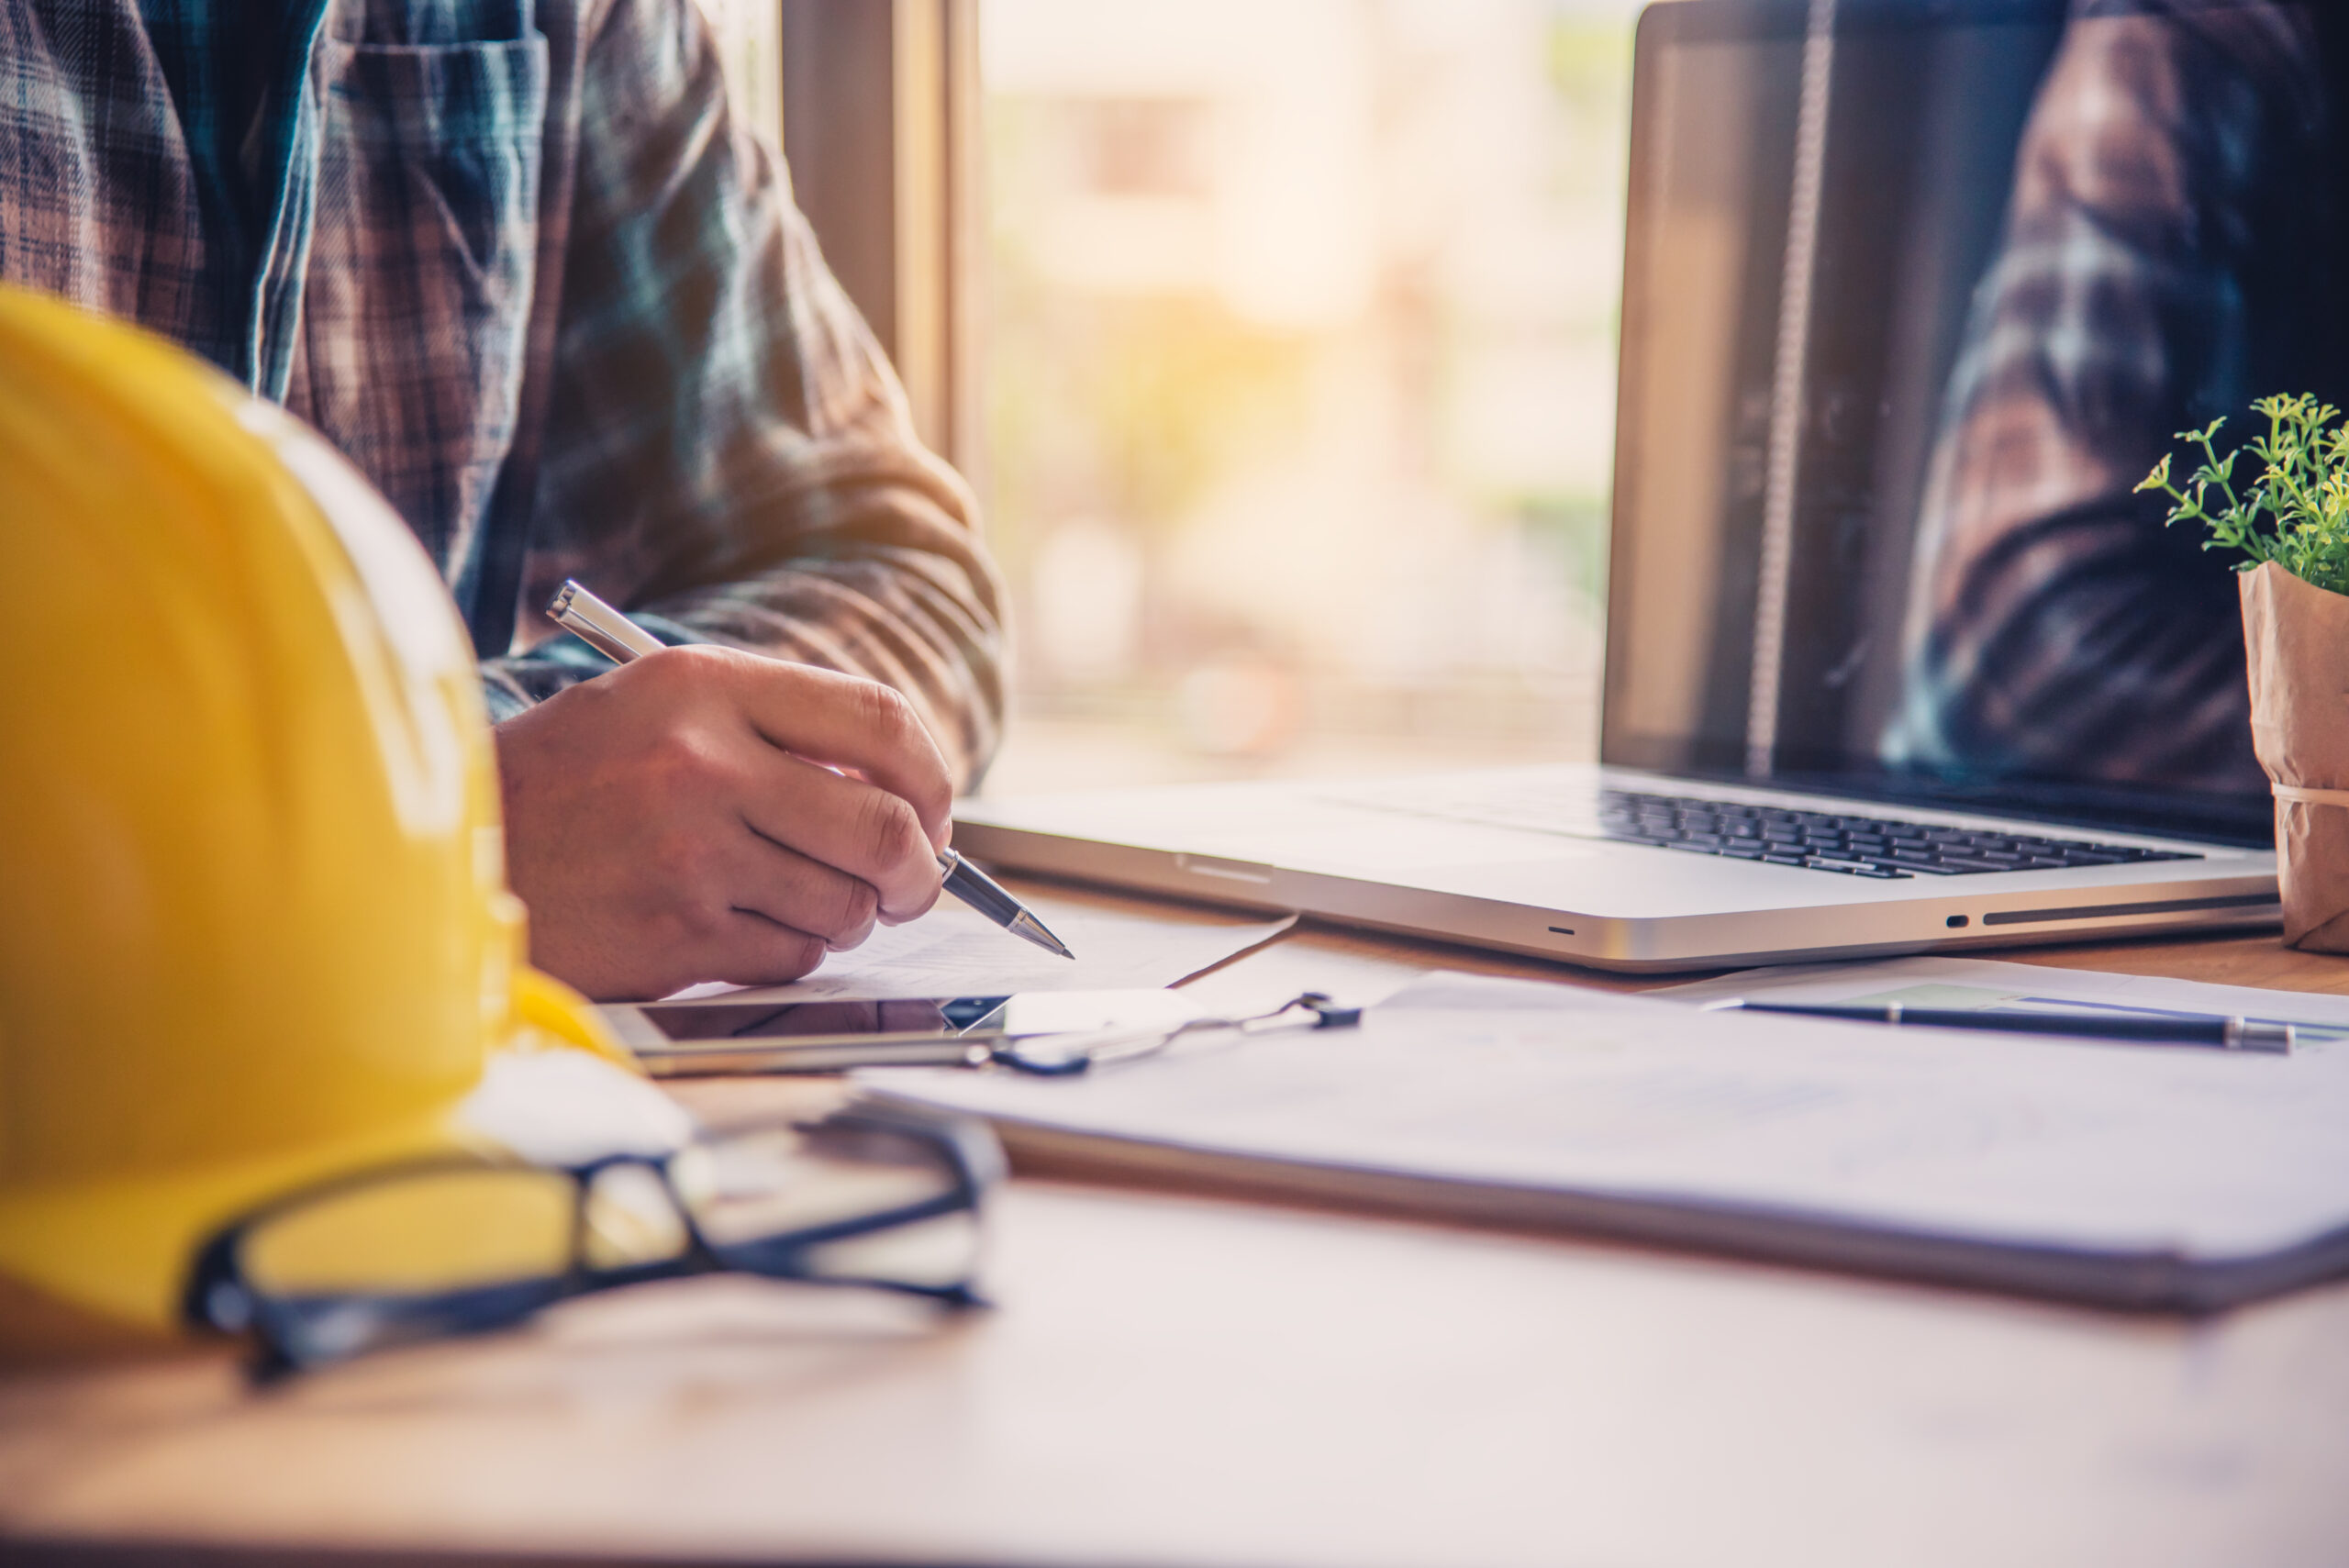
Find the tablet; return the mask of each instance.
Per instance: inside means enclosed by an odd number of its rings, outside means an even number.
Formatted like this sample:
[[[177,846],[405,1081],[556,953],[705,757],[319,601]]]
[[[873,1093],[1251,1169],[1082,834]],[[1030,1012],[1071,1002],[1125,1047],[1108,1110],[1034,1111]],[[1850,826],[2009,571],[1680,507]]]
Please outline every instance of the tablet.
[[[1195,1011],[1174,992],[1142,990],[866,1000],[798,999],[767,991],[675,1001],[602,1006],[603,1016],[652,1076],[677,1076],[785,1073],[831,1073],[863,1066],[980,1064],[996,1041],[1010,1034],[1028,1036],[1117,1027],[1174,1027]]]

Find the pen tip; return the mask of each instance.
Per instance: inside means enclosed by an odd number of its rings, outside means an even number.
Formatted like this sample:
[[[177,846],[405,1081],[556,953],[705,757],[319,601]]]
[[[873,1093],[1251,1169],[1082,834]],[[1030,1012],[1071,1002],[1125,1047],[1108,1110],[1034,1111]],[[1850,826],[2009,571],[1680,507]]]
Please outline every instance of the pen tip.
[[[1036,945],[1064,958],[1074,959],[1074,952],[1029,912],[1022,909],[1015,917],[1008,928],[1011,931]]]

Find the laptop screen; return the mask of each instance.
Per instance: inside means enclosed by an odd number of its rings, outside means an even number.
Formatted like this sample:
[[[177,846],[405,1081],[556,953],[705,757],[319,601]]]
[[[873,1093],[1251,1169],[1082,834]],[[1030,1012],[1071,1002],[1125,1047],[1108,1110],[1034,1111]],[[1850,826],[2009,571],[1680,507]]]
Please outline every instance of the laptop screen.
[[[2252,0],[1683,0],[1648,10],[1637,43],[1602,756],[1614,765],[2259,843],[2271,832],[2267,784],[2252,753],[2233,564],[2134,487],[2181,431],[2227,416],[2222,442],[2250,434],[2252,397],[2302,390],[2349,406],[2349,223],[2342,213],[2339,8]]]

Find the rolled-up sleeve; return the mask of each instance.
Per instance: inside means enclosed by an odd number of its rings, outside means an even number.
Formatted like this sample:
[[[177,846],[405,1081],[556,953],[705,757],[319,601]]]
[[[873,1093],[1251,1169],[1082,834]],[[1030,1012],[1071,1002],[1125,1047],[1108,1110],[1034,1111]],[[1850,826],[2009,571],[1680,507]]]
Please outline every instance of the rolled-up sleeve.
[[[543,603],[564,576],[575,576],[671,641],[718,641],[882,681],[914,700],[963,784],[971,783],[994,750],[1002,719],[1002,595],[965,484],[917,439],[903,392],[870,331],[824,263],[778,160],[729,115],[719,61],[706,23],[691,0],[614,0],[584,49],[575,195],[564,263],[554,383],[526,575],[528,602]],[[485,664],[492,716],[504,718],[607,665],[565,638]]]

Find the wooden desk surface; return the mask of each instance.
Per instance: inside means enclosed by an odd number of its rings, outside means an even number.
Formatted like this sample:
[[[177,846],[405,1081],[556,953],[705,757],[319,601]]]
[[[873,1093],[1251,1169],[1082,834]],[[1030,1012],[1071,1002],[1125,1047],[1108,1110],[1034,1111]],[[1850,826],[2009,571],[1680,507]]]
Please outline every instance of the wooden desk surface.
[[[2141,1318],[1623,1248],[1016,1178],[996,1209],[994,1312],[952,1320],[904,1304],[725,1278],[576,1302],[517,1334],[384,1356],[256,1395],[219,1356],[17,1374],[0,1384],[0,1558],[204,1562],[311,1556],[1090,1564],[1969,1563],[2343,1563],[2349,1551],[2349,1283],[2201,1322]],[[1197,982],[1230,1000],[1276,999],[1308,984],[1366,995],[1432,966],[1624,984],[1530,962],[1362,935],[1305,929]],[[2349,993],[2349,962],[2288,953],[2266,938],[2013,953],[2038,962]],[[696,1085],[688,1097],[721,1118],[809,1092],[775,1080]]]

